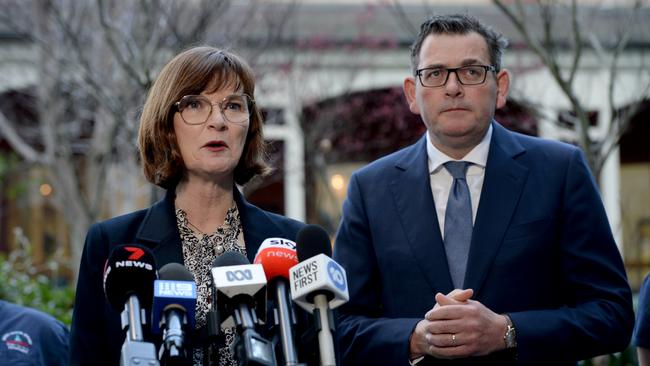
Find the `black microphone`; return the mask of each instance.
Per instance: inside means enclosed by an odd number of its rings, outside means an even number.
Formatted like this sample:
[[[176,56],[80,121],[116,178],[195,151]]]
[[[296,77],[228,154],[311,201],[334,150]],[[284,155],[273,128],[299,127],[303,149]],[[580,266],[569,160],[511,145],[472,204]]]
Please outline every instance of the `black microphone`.
[[[121,313],[122,329],[129,329],[121,350],[120,365],[159,365],[156,355],[155,348],[152,343],[144,342],[142,327],[146,319],[144,308],[150,308],[152,302],[153,284],[157,276],[156,271],[156,266],[153,254],[148,248],[137,245],[119,245],[112,250],[105,264],[103,279],[104,290],[107,299],[114,309]]]
[[[293,325],[296,323],[295,313],[290,299],[289,284],[289,269],[298,263],[298,257],[296,251],[296,243],[287,239],[279,238],[268,238],[261,244],[255,257],[254,262],[262,265],[268,282],[269,297],[272,296],[274,305],[273,312],[274,319],[279,331],[278,333],[282,352],[284,365],[289,366],[295,366],[306,365],[298,361],[297,350],[294,339]]]
[[[227,252],[217,257],[213,262],[212,274],[216,295],[219,318],[224,319],[221,324],[222,328],[236,327],[237,336],[232,346],[234,351],[235,358],[240,366],[272,366],[276,365],[273,345],[255,330],[255,326],[258,322],[258,313],[260,318],[264,318],[266,294],[265,290],[266,280],[263,268],[258,264],[250,264],[247,258],[237,252]],[[257,309],[257,313],[253,309]]]
[[[331,310],[347,302],[349,298],[345,271],[340,265],[330,258],[331,254],[331,244],[328,234],[322,227],[315,225],[306,225],[297,233],[297,252],[300,263],[291,268],[291,275],[290,279],[292,299],[304,309],[314,314],[318,336],[321,365],[331,366],[336,365],[336,355],[332,333],[334,326]]]
[[[159,279],[154,282],[154,290],[152,312],[152,333],[157,334],[163,333],[163,342],[159,351],[159,358],[164,365],[179,365],[187,363],[189,354],[185,338],[185,331],[191,332],[194,327],[196,302],[197,297],[196,286],[193,275],[182,265],[178,263],[168,263],[159,270]]]

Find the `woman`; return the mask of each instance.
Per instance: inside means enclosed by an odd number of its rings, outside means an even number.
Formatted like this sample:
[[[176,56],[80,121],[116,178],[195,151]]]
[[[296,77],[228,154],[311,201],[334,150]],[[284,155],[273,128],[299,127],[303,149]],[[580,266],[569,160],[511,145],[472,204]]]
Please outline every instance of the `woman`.
[[[92,225],[88,233],[81,261],[71,334],[71,363],[83,365],[108,364],[117,366],[124,334],[120,329],[119,314],[110,307],[103,294],[102,279],[104,264],[112,248],[121,244],[139,244],[152,248],[158,268],[170,262],[182,263],[194,276],[197,286],[196,328],[204,326],[211,295],[210,269],[213,260],[223,252],[234,251],[244,254],[252,262],[261,242],[268,237],[281,237],[293,240],[303,223],[264,211],[246,202],[236,186],[245,184],[255,175],[267,173],[269,169],[263,160],[265,156],[261,115],[254,101],[254,80],[252,71],[244,61],[232,53],[209,47],[196,47],[179,54],[164,67],[150,91],[143,109],[139,133],[139,146],[145,177],[152,183],[166,189],[166,197],[149,208]],[[234,364],[228,347],[218,349],[220,365]],[[192,352],[193,364],[203,365],[206,354],[197,346]],[[232,343],[232,333],[228,333],[227,342]]]

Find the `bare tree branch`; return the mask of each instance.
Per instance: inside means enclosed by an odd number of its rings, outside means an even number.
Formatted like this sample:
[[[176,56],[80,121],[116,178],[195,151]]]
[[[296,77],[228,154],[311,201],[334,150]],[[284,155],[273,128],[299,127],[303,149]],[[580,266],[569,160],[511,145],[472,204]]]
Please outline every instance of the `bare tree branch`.
[[[401,27],[414,37],[418,34],[418,28],[414,25],[411,22],[408,18],[401,3],[397,0],[392,0],[390,6],[387,8],[391,11]]]
[[[577,126],[580,127],[577,132],[580,136],[579,142],[581,147],[584,151],[591,151],[590,140],[588,132],[589,124],[589,120],[586,112],[572,89],[572,85],[567,82],[563,76],[558,62],[554,55],[552,40],[552,30],[551,10],[539,0],[537,1],[543,20],[545,47],[532,37],[528,25],[531,22],[525,22],[521,17],[525,12],[520,1],[516,1],[519,17],[507,6],[500,0],[493,0],[495,4],[508,18],[522,36],[525,42],[541,60],[544,65],[548,68],[551,74],[567,98],[569,99],[580,122]],[[588,158],[593,155],[587,154]]]
[[[573,36],[574,49],[573,62],[569,73],[569,77],[567,83],[573,85],[577,71],[579,66],[582,53],[582,36],[581,29],[578,22],[578,11],[577,0],[572,0],[571,5],[571,21]]]
[[[25,160],[30,163],[43,163],[43,156],[38,152],[21,137],[18,134],[11,123],[9,122],[4,113],[0,112],[0,135],[2,135],[16,152]]]
[[[104,215],[114,215],[106,209],[116,206],[107,204],[107,192],[127,191],[132,188],[110,179],[111,172],[128,170],[132,174],[137,168],[137,148],[134,142],[137,132],[137,116],[156,71],[169,56],[192,44],[211,41],[222,47],[225,39],[244,44],[251,29],[249,22],[241,22],[239,16],[229,19],[226,15],[234,3],[230,0],[166,1],[145,0],[141,1],[103,0],[87,1],[65,0],[4,0],[12,3],[0,15],[2,25],[23,36],[39,57],[35,60],[38,84],[35,89],[36,141],[26,141],[21,136],[24,127],[7,115],[0,115],[0,134],[25,161],[42,165],[54,189],[54,202],[70,227],[72,263],[79,263],[84,236],[89,224]],[[268,44],[280,38],[295,3],[294,0],[281,12],[266,14],[269,31]],[[249,7],[241,6],[237,11],[250,13],[252,18],[260,18],[263,7],[253,0]],[[131,202],[122,202],[126,205],[136,206]],[[215,36],[225,36],[215,42]],[[264,51],[256,48],[252,53]]]
[[[82,87],[90,87],[89,95],[96,95],[98,99],[101,99],[103,103],[117,114],[120,114],[121,109],[118,101],[114,99],[112,95],[106,93],[106,89],[102,84],[100,80],[97,80],[97,74],[91,64],[91,62],[83,51],[85,48],[83,43],[79,38],[80,31],[74,30],[70,27],[71,22],[63,16],[60,10],[56,7],[51,7],[50,10],[55,20],[62,31],[63,31],[65,39],[72,44],[69,48],[74,54],[78,63],[75,63],[75,70],[81,73],[83,79],[87,84]],[[69,55],[65,55],[66,59],[59,59],[59,63],[70,62]]]
[[[619,67],[618,62],[621,55],[627,47],[629,40],[631,31],[631,27],[625,27],[623,33],[619,38],[617,43],[614,48],[609,69],[608,98],[609,108],[611,116],[615,116],[616,113],[614,100],[615,86],[618,79],[618,73]],[[620,136],[620,123],[610,123],[609,128],[608,135]],[[640,7],[640,2],[637,1],[630,16],[626,20],[626,24],[632,21],[633,15]],[[647,86],[646,91],[647,93]]]
[[[580,146],[585,152],[594,175],[598,179],[605,162],[611,153],[618,145],[622,136],[627,130],[632,119],[639,111],[648,97],[650,90],[650,84],[638,86],[639,97],[624,108],[617,106],[614,99],[622,68],[619,64],[620,59],[627,48],[632,32],[634,22],[645,1],[637,0],[627,9],[619,8],[628,14],[623,22],[623,31],[616,35],[616,41],[613,47],[603,44],[595,32],[587,31],[586,39],[597,58],[602,69],[608,73],[607,96],[608,117],[605,123],[606,133],[599,137],[591,137],[589,133],[590,127],[589,117],[574,88],[576,77],[579,71],[585,44],[583,40],[585,25],[581,24],[579,11],[590,8],[579,7],[576,0],[572,0],[570,13],[571,37],[573,45],[571,62],[568,68],[568,76],[564,77],[562,73],[563,64],[555,51],[556,47],[551,37],[551,30],[558,29],[549,18],[552,8],[560,9],[561,5],[551,2],[537,0],[538,6],[546,10],[540,11],[543,24],[544,41],[541,45],[530,33],[535,31],[532,24],[524,18],[525,10],[522,0],[515,0],[513,7],[517,10],[517,14],[501,0],[492,0],[515,27],[521,35],[524,41],[548,69],[563,93],[568,99],[575,117],[563,116],[572,122]]]
[[[117,28],[110,24],[106,12],[106,4],[104,0],[97,0],[97,8],[99,16],[99,21],[104,33],[105,39],[113,54],[121,66],[123,70],[129,74],[133,80],[135,80],[144,87],[148,86],[148,80],[135,69],[128,60],[130,59],[134,59],[134,52],[128,41],[123,42],[123,46],[127,49],[128,54],[128,58],[124,56],[117,44],[118,40],[116,38],[118,33]]]
[[[601,156],[598,167],[601,169],[609,156],[618,146],[621,139],[629,127],[632,120],[641,109],[646,101],[647,96],[650,95],[650,81],[641,92],[640,95],[646,97],[637,101],[623,110],[616,111],[612,107],[612,122],[610,122],[610,126],[617,126],[613,128],[610,127],[610,131],[604,139],[601,147],[600,156]]]

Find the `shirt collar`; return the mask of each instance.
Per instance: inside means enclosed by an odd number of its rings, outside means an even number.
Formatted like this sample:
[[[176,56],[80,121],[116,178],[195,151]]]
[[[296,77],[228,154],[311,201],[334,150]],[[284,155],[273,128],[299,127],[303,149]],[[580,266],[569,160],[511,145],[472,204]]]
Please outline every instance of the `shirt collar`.
[[[484,168],[486,164],[488,156],[490,144],[493,128],[491,123],[488,130],[479,144],[476,146],[465,156],[460,160],[466,161]],[[433,145],[430,139],[428,131],[426,134],[426,141],[429,171],[430,174],[437,172],[444,163],[455,160],[442,152]]]

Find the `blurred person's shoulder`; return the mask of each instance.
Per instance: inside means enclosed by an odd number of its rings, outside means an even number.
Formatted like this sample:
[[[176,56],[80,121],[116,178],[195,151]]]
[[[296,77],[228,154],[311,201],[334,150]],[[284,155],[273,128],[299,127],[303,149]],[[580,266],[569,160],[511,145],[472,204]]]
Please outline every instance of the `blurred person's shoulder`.
[[[31,308],[15,304],[0,300],[0,331],[2,331],[2,340],[5,341],[6,331],[13,328],[17,329],[21,327],[33,331],[44,332],[51,333],[51,332],[64,334],[68,332],[67,328],[63,323],[52,316],[41,311]]]
[[[2,362],[12,360],[16,362],[32,362],[30,364],[41,364],[44,355],[53,354],[47,351],[48,348],[67,349],[69,330],[64,324],[50,315],[38,310],[0,300],[0,356],[2,356]]]

